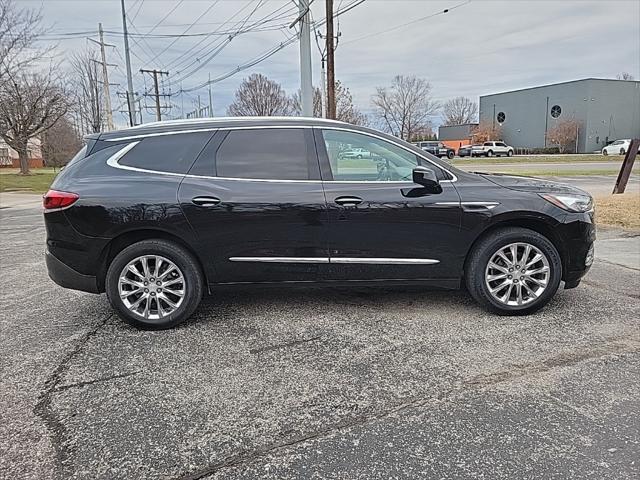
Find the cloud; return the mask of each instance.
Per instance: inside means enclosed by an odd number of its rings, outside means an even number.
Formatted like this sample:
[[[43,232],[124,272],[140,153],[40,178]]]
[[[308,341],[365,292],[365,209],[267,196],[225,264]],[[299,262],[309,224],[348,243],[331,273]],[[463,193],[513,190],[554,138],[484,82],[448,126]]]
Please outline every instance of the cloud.
[[[415,75],[426,78],[432,83],[434,96],[441,100],[461,95],[477,99],[478,95],[586,77],[613,77],[622,70],[640,76],[640,1],[566,1],[526,0],[494,1],[474,0],[469,4],[395,31],[358,40],[361,36],[378,32],[452,7],[461,1],[403,0],[367,0],[340,18],[340,42],[336,54],[336,76],[348,86],[361,110],[371,110],[370,98],[376,86],[387,85],[395,74]],[[229,71],[286,39],[282,31],[263,31],[237,36],[205,66],[201,64],[224,37],[213,40],[191,37],[180,38],[152,65],[145,62],[170,44],[173,39],[132,39],[134,81],[139,92],[145,87],[139,68],[168,67],[173,80],[201,67],[182,82],[184,87],[190,87]],[[96,29],[101,21],[107,30],[121,31],[119,1],[97,1],[49,0],[45,2],[22,0],[21,5],[42,6],[45,21],[53,23],[55,33]],[[290,94],[299,88],[298,44],[294,43],[255,67],[214,85],[213,89],[216,114],[223,114],[243,76],[259,72],[279,81]],[[230,27],[258,4],[256,0],[224,0],[218,2],[188,33],[207,32]],[[153,33],[181,33],[211,5],[211,1],[186,0]],[[166,15],[178,0],[145,0],[134,20],[138,32],[146,32]],[[122,37],[110,35],[106,41],[116,44],[118,52],[109,48],[109,61],[120,65],[112,74],[112,80],[119,83],[117,91],[125,91]],[[259,7],[251,19],[258,19],[276,10],[289,15],[280,22],[287,24],[297,16],[294,5],[288,0],[272,0]],[[74,49],[83,48],[87,41],[80,39],[59,42],[59,50],[67,58]],[[207,90],[173,98],[175,104],[191,108],[199,93],[205,99]],[[312,38],[314,81],[319,86],[320,57]],[[315,1],[312,6],[313,19],[320,20],[324,17],[324,1]],[[140,4],[133,0],[126,0],[132,17]],[[235,13],[235,18],[223,25]],[[170,87],[175,92],[179,85]]]

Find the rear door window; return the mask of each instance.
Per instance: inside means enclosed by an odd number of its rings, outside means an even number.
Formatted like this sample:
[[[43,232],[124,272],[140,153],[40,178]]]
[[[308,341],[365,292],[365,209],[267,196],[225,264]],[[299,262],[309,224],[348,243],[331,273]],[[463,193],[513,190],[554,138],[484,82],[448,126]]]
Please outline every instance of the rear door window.
[[[119,164],[148,170],[183,174],[187,172],[213,133],[208,131],[206,132],[195,132],[145,137],[119,160]]]
[[[318,175],[310,175],[314,165],[317,173],[317,160],[308,153],[308,141],[304,129],[296,128],[264,128],[256,129],[230,130],[216,153],[215,159],[216,175],[220,177],[252,179],[293,180],[308,180]]]

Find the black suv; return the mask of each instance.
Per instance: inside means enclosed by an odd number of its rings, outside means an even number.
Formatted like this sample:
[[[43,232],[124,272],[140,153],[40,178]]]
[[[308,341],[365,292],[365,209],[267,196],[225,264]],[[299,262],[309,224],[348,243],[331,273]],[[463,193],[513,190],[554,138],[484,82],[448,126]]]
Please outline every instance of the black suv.
[[[457,289],[463,280],[472,296],[482,305],[500,314],[528,314],[548,303],[563,279],[565,288],[575,288],[592,263],[595,233],[591,196],[567,185],[528,178],[462,172],[406,142],[374,130],[322,119],[262,118],[257,117],[164,122],[88,136],[87,145],[58,176],[44,200],[49,276],[61,286],[96,293],[106,292],[111,304],[125,321],[142,328],[168,328],[192,315],[204,292],[211,293],[222,286],[254,284],[299,285],[319,284],[334,285],[419,285]],[[347,148],[361,148],[372,153],[371,157],[355,160],[339,155]]]

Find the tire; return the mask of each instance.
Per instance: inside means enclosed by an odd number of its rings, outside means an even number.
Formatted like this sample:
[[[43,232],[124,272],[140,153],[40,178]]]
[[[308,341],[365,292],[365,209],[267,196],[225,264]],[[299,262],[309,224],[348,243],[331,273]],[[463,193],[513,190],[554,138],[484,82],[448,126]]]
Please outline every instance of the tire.
[[[622,147],[620,150],[620,155],[625,155],[626,152],[625,151]]]
[[[454,153],[453,151],[448,151],[447,154],[447,158],[451,160],[452,159],[453,159],[455,154]]]
[[[510,157],[514,156],[513,155],[513,151],[512,150],[508,150],[507,152],[507,156]]]
[[[608,151],[605,149],[603,149],[602,153],[604,156],[608,156]]]
[[[562,264],[560,255],[551,241],[544,236],[532,230],[516,227],[507,227],[493,231],[479,240],[470,253],[465,266],[465,282],[468,290],[473,298],[484,308],[500,315],[526,315],[534,312],[545,306],[555,294],[559,286],[562,276]],[[547,273],[538,273],[534,274],[538,281],[544,282],[544,288],[540,291],[540,286],[523,276],[521,280],[513,279],[487,280],[490,272],[498,272],[501,277],[501,272],[489,269],[488,264],[500,250],[517,243],[522,245],[516,248],[517,255],[520,259],[524,256],[526,245],[532,247],[528,257],[529,261],[533,260],[539,251],[546,259],[547,265],[542,258],[535,263],[531,264],[532,272],[547,267]],[[504,289],[498,289],[496,295],[500,296],[509,295],[506,302],[501,301],[491,293],[489,285],[496,289],[503,281],[507,283]],[[522,292],[521,299],[523,304],[518,304],[517,297],[518,290]],[[530,295],[523,285],[537,295]],[[516,269],[512,276],[520,275]],[[537,293],[532,291],[538,289]]]
[[[159,239],[151,239],[138,242],[125,248],[115,256],[108,268],[105,285],[107,296],[113,308],[124,321],[137,328],[148,330],[157,330],[170,328],[184,321],[191,316],[199,304],[203,294],[204,282],[198,262],[188,251],[176,243]],[[135,261],[134,268],[138,273],[145,273],[140,259],[145,256],[152,256],[144,261],[148,264],[148,276],[126,272],[124,276],[135,282],[135,286],[121,280],[121,275],[126,267]],[[160,277],[152,282],[148,280],[156,273],[160,273]],[[121,287],[123,292],[132,291],[124,300],[121,296]],[[166,273],[168,276],[160,286],[156,285]],[[131,309],[137,301],[139,305],[137,313]],[[173,292],[184,292],[181,297]],[[157,257],[162,259],[158,266]],[[160,272],[154,271],[160,266]],[[146,295],[146,299],[139,299]],[[129,302],[129,307],[124,303]],[[140,308],[145,311],[140,313]],[[174,306],[170,306],[170,301]]]
[[[357,159],[362,159],[363,158],[362,155],[358,154],[360,155],[357,155]]]
[[[493,156],[493,152],[494,151],[490,150],[486,152],[486,157],[491,157]]]

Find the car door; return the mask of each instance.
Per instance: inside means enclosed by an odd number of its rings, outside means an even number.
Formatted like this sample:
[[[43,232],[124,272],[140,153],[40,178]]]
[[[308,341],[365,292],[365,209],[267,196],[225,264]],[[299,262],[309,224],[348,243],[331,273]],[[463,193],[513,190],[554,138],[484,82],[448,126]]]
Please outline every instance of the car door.
[[[294,127],[280,128],[243,128],[220,129],[200,155],[179,188],[178,196],[182,208],[198,238],[199,252],[212,283],[317,281],[318,277],[318,264],[328,263],[326,236],[327,211],[311,129]]]
[[[496,153],[499,153],[500,155],[507,154],[508,148],[506,144],[502,142],[497,142],[495,143],[496,147]]]
[[[341,128],[328,127],[314,129],[328,209],[329,226],[328,243],[330,260],[329,278],[333,280],[430,279],[454,279],[459,277],[461,261],[460,232],[461,213],[458,194],[452,183],[455,177],[426,158],[390,139],[373,133]],[[425,188],[412,182],[412,169],[421,164],[432,169],[441,181],[442,193],[426,193]],[[348,145],[359,146],[371,152],[371,158],[357,160],[342,160],[339,152]]]

